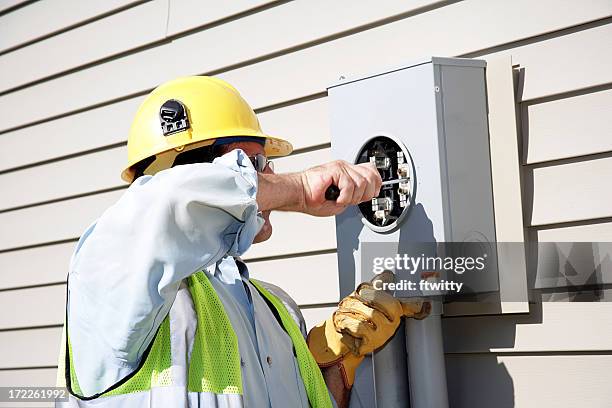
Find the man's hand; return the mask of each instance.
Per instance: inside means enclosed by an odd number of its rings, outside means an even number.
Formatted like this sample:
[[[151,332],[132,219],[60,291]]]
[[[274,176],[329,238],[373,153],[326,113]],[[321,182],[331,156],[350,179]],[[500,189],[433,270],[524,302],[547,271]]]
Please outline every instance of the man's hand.
[[[379,173],[373,163],[367,163],[355,165],[339,160],[314,167],[302,173],[302,182],[304,193],[304,212],[312,215],[321,216],[335,215],[343,211],[347,206],[354,205],[370,200],[379,194],[382,181]],[[336,201],[330,201],[325,199],[325,190],[332,185],[336,185],[340,190],[340,194]]]
[[[367,201],[379,194],[382,181],[379,173],[373,164],[369,163],[354,165],[344,161],[338,160],[314,167],[303,172],[287,174],[260,174],[257,198],[260,211],[271,210],[296,211],[318,216],[329,216],[341,213],[346,207]],[[336,185],[340,190],[340,194],[336,201],[330,201],[325,198],[325,192],[330,185]]]

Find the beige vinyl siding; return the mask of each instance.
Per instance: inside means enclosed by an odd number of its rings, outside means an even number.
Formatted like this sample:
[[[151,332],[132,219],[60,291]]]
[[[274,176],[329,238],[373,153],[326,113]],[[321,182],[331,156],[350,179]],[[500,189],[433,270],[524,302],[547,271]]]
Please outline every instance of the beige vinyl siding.
[[[8,90],[58,74],[98,60],[136,48],[165,38],[165,25],[167,17],[167,0],[153,0],[57,35],[5,54],[0,60],[0,69],[4,74],[0,80],[0,93],[4,93]],[[78,42],[73,41],[75,37],[80,38]],[[37,64],[32,61],[45,61]],[[93,48],[90,44],[97,44]]]
[[[536,235],[539,242],[612,242],[612,222],[607,222],[599,220],[594,220],[587,223],[576,223],[570,226],[549,226],[538,228],[534,228],[533,231]]]
[[[5,311],[0,316],[0,330],[12,329],[56,325],[63,323],[65,312],[64,304],[65,304],[66,284],[56,284],[24,289],[18,289],[1,292],[0,301],[1,310]]]
[[[16,9],[17,8],[24,5],[24,3],[30,0],[0,0],[0,13],[6,13]]]
[[[2,278],[0,281],[0,290],[56,283],[65,281],[67,276],[69,260],[77,241],[68,241],[70,242],[52,245],[45,245],[37,247],[12,251],[0,252],[0,268]]]
[[[612,399],[612,390],[609,386],[609,368],[612,364],[612,357],[608,354],[572,354],[499,355],[495,353],[483,354],[446,355],[446,362],[449,393],[452,407],[497,407],[501,408],[524,407],[552,407],[559,408],[590,407],[602,408],[607,407]]]
[[[329,115],[325,88],[341,75],[357,75],[408,62],[426,55],[481,57],[511,56],[520,67],[518,101],[524,217],[527,236],[542,241],[612,241],[611,190],[607,187],[612,174],[610,114],[612,110],[612,4],[607,0],[493,1],[489,0],[397,2],[311,1],[207,1],[184,0],[114,1],[39,0],[19,6],[16,1],[0,2],[0,111],[0,267],[0,324],[0,385],[53,385],[56,359],[64,313],[65,281],[72,249],[83,230],[120,197],[125,188],[119,177],[130,122],[145,94],[159,83],[180,75],[214,74],[233,83],[258,112],[263,128],[271,134],[287,137],[297,149],[295,155],[274,161],[278,171],[297,171],[330,159]],[[609,303],[531,303],[530,314],[444,318],[444,330],[450,398],[453,407],[607,406],[612,399],[609,385],[612,343],[612,311]],[[301,305],[309,327],[327,318],[339,296],[334,219],[279,212],[272,214],[275,232],[271,241],[254,246],[245,256],[253,276],[282,286]]]
[[[595,91],[532,105],[526,104],[522,116],[527,119],[523,124],[523,134],[527,142],[525,151],[526,155],[525,163],[529,164],[576,157],[605,152],[612,150],[612,97],[612,89],[595,90]],[[580,143],[575,142],[580,139]]]
[[[0,369],[19,367],[33,367],[56,366],[58,361],[62,331],[62,327],[45,328],[7,331],[0,332],[0,342],[3,346],[3,357],[0,363]]]
[[[56,382],[57,368],[41,367],[37,367],[32,369],[0,370],[0,383],[5,384],[9,384],[13,387],[33,387],[37,386],[41,387],[48,386]],[[54,406],[54,404],[49,402],[28,402],[26,406],[21,403],[17,403],[28,408],[50,408]],[[0,408],[16,408],[16,403],[14,402],[0,402]]]
[[[57,369],[55,368],[36,368],[32,369],[0,370],[0,383],[12,386],[49,386],[49,384],[54,384],[56,379]]]
[[[91,22],[100,17],[143,2],[135,0],[94,0],[84,1],[62,0],[42,0],[30,2],[15,0],[4,0],[0,6],[0,12],[6,8],[23,5],[10,12],[0,16],[0,51],[6,51],[53,35],[87,22]]]
[[[563,222],[580,221],[596,218],[603,218],[612,216],[611,191],[604,186],[612,179],[612,158],[608,157],[587,157],[580,160],[561,164],[555,163],[526,169],[525,174],[532,186],[530,192],[533,196],[533,200],[529,222],[533,226]]]
[[[445,351],[449,354],[474,353],[508,353],[553,352],[557,353],[578,351],[603,352],[610,350],[610,340],[612,336],[612,325],[602,325],[594,336],[591,331],[598,321],[605,321],[612,312],[612,304],[584,302],[580,303],[562,302],[545,302],[540,304],[530,304],[530,314],[495,316],[458,317],[444,319],[444,333]]]

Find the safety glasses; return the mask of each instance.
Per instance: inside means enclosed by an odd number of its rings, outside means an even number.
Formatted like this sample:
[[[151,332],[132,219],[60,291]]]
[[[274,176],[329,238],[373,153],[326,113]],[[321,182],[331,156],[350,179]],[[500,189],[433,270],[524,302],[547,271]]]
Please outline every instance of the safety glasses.
[[[257,172],[263,172],[268,168],[272,171],[274,171],[274,166],[272,161],[268,160],[268,159],[265,155],[261,154],[257,154],[253,156],[248,156]]]

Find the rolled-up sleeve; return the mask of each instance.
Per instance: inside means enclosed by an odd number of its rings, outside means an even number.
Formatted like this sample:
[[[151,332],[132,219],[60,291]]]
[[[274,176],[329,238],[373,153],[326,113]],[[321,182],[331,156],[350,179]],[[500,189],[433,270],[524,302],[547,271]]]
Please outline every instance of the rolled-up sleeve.
[[[69,332],[75,367],[80,387],[86,395],[102,391],[132,371],[138,364],[143,353],[172,305],[182,279],[216,262],[227,254],[239,256],[248,249],[263,223],[256,204],[257,174],[242,150],[235,150],[209,163],[184,165],[160,172],[154,176],[142,176],[83,234],[72,257],[69,276],[68,313]]]

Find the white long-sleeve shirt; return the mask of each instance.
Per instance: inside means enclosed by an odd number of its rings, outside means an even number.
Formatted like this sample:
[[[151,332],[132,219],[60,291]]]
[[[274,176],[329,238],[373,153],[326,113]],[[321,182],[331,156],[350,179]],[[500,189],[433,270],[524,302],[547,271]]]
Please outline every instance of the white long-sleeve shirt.
[[[235,150],[209,163],[184,165],[160,172],[154,176],[144,176],[135,181],[121,198],[87,229],[79,241],[71,261],[69,277],[68,324],[74,366],[81,389],[86,396],[101,392],[134,370],[173,303],[182,280],[196,271],[205,269],[223,304],[238,338],[241,357],[245,406],[262,407],[309,406],[289,336],[284,332],[259,294],[248,282],[248,272],[245,265],[233,260],[248,249],[263,223],[256,204],[257,175],[244,151]]]

